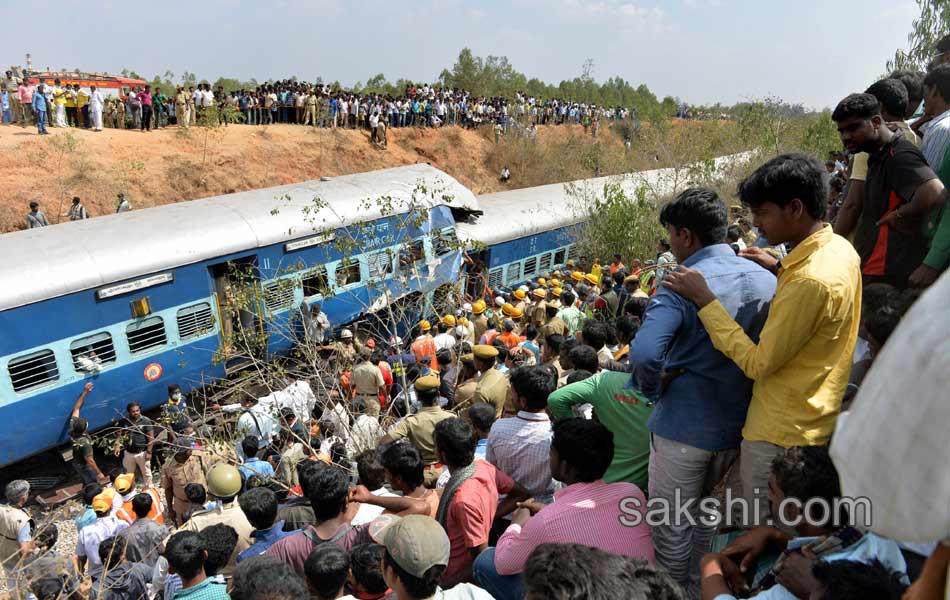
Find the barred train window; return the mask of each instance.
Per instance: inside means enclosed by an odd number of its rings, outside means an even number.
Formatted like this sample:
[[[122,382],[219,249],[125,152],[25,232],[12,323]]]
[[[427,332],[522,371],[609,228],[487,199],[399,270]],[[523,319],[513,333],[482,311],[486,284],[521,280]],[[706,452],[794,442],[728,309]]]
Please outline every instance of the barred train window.
[[[488,285],[492,290],[497,289],[502,283],[503,270],[501,267],[493,269],[489,272]]]
[[[567,251],[565,247],[565,249],[560,249],[555,252],[553,261],[555,265],[565,265]]]
[[[511,284],[516,282],[520,279],[521,275],[521,263],[512,263],[507,268],[506,279],[506,283]]]
[[[145,352],[151,349],[161,347],[167,343],[167,339],[162,318],[157,316],[154,316],[135,323],[130,324],[126,329],[126,333],[131,353],[136,354]]]
[[[211,307],[209,303],[200,303],[179,310],[177,314],[177,322],[180,339],[184,340],[199,337],[209,332],[213,329],[213,323]]]
[[[551,258],[551,253],[546,253],[540,257],[539,268],[539,272],[543,273],[549,271],[551,268],[552,263]]]
[[[367,259],[368,271],[370,277],[377,278],[384,278],[393,273],[393,263],[392,254],[388,249],[374,254],[368,255]]]
[[[47,349],[9,360],[8,369],[14,391],[21,392],[40,387],[53,382],[57,380],[59,375],[55,357],[52,351]]]
[[[533,257],[525,260],[524,265],[523,277],[528,278],[532,277],[536,273],[537,267],[537,257]]]
[[[264,301],[266,309],[271,312],[276,312],[290,308],[293,302],[294,284],[293,280],[289,278],[285,278],[269,282],[264,285]]]
[[[115,362],[116,356],[113,340],[108,332],[101,332],[73,341],[70,346],[70,351],[75,371],[96,372],[103,365]]]

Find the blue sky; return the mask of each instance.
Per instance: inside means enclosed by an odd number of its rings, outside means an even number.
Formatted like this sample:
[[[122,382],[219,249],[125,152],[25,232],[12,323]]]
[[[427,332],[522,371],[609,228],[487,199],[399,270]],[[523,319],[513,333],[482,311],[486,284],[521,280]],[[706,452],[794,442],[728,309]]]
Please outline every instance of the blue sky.
[[[353,84],[381,72],[391,79],[434,80],[443,67],[450,67],[461,48],[468,46],[478,55],[506,55],[518,71],[553,82],[579,75],[585,58],[593,58],[597,81],[618,74],[634,84],[645,83],[659,96],[672,95],[694,103],[730,102],[771,96],[817,108],[831,106],[849,92],[862,90],[881,74],[895,49],[904,45],[917,9],[915,0],[780,1],[776,0],[417,0],[403,1],[315,0],[209,0],[142,2],[123,0],[57,0],[41,8],[43,30],[37,32],[32,14],[37,8],[12,0],[0,0],[0,15],[22,14],[19,27],[6,27],[0,42],[0,65],[22,63],[27,50],[33,54],[34,66],[119,72],[124,66],[149,77],[168,69],[179,76],[184,70],[212,80],[220,75],[261,80],[294,76]]]

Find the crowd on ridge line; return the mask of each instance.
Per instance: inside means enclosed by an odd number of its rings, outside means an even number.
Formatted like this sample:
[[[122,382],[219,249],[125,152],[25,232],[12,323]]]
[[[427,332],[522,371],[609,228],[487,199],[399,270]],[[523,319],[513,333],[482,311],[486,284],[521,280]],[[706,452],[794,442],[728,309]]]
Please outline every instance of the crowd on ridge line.
[[[42,83],[35,85],[8,70],[1,86],[4,124],[36,125],[40,134],[47,133],[47,127],[79,127],[101,131],[105,125],[119,129],[130,128],[148,131],[174,125],[187,129],[192,124],[242,123],[252,125],[293,124],[327,128],[369,129],[374,141],[384,141],[386,127],[436,127],[455,125],[470,128],[491,124],[504,134],[513,126],[527,135],[533,135],[537,125],[581,124],[595,136],[601,121],[635,118],[631,110],[623,107],[600,107],[595,104],[555,98],[544,99],[519,91],[513,98],[476,96],[468,91],[434,86],[409,84],[400,96],[333,89],[325,84],[285,80],[230,92],[206,83],[186,86],[134,86],[125,97],[107,95],[93,85],[87,90],[76,84],[62,84],[57,78],[51,86]]]
[[[279,394],[206,409],[237,414],[237,444],[223,443],[205,423],[196,423],[178,388],[172,387],[162,411],[171,427],[163,440],[136,403],[129,404],[119,445],[123,468],[106,476],[100,469],[81,413],[89,383],[69,416],[74,466],[85,485],[76,552],[62,557],[49,550],[56,528],[34,533],[23,509],[31,490],[23,479],[9,483],[0,513],[0,556],[9,586],[29,582],[36,598],[119,596],[133,598],[531,598],[932,598],[945,596],[950,562],[950,534],[939,501],[950,490],[940,461],[945,443],[945,404],[924,396],[909,404],[903,385],[937,394],[947,363],[943,354],[922,362],[918,343],[947,344],[948,320],[942,317],[950,280],[946,275],[946,195],[950,133],[950,64],[934,66],[927,74],[898,73],[840,101],[833,113],[850,164],[825,164],[801,154],[779,154],[738,185],[740,218],[712,189],[688,188],[660,210],[659,221],[668,232],[650,266],[624,257],[574,264],[489,299],[471,299],[458,312],[419,322],[413,340],[360,338],[344,328],[330,345],[342,371],[339,394],[318,401],[306,383],[297,380]],[[846,492],[850,497],[886,495],[868,531],[836,500]],[[308,306],[305,343],[327,345],[332,327]],[[874,464],[893,448],[915,453],[913,468],[884,470]],[[700,518],[719,488],[734,499],[716,522]],[[869,444],[840,447],[835,439],[857,434]],[[166,454],[157,486],[150,467],[161,451]],[[902,123],[924,101],[924,122]],[[646,499],[670,510],[648,519]],[[843,194],[833,225],[827,221],[829,205]],[[847,190],[832,190],[833,178],[844,178]],[[832,508],[815,513],[804,508],[816,503]]]

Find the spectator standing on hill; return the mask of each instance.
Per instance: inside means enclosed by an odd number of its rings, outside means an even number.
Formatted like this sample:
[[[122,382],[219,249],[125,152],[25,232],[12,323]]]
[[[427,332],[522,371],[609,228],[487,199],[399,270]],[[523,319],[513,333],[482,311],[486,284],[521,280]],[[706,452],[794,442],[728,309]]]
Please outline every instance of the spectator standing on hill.
[[[29,203],[30,211],[26,216],[27,228],[30,229],[48,226],[49,223],[44,213],[39,210],[39,204],[34,201]]]

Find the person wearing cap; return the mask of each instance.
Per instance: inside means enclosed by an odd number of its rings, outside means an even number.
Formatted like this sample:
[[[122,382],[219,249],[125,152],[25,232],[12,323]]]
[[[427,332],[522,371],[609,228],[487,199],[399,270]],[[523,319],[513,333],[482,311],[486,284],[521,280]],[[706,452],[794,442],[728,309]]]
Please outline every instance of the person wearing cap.
[[[437,350],[453,350],[457,342],[456,338],[452,334],[457,324],[457,321],[454,315],[444,315],[438,325],[439,334],[435,336],[434,341]]]
[[[437,349],[432,335],[430,334],[431,326],[428,320],[423,319],[418,326],[419,334],[411,345],[412,352],[416,358],[416,362],[421,365],[425,365],[434,370],[437,369],[436,353]]]
[[[385,382],[381,369],[371,361],[373,354],[371,349],[365,347],[360,350],[360,361],[352,370],[350,376],[350,388],[352,396],[351,401],[360,400],[363,406],[365,415],[378,416],[381,408],[379,397],[386,394]]]
[[[409,515],[404,517],[385,515],[374,521],[370,528],[370,537],[385,548],[382,563],[382,572],[386,583],[399,600],[491,600],[492,596],[485,591],[469,583],[461,583],[447,590],[440,589],[439,584],[450,561],[451,545],[445,530],[435,519],[424,515]]]
[[[571,278],[575,283],[581,283],[584,279],[584,273],[576,270],[571,273]]]
[[[195,446],[194,438],[187,436],[179,436],[173,446],[175,453],[167,459],[162,469],[162,487],[165,492],[166,500],[165,504],[168,515],[168,523],[177,525],[184,522],[184,516],[190,507],[190,502],[184,488],[190,483],[194,483],[206,486],[205,472],[202,458],[193,452]]]
[[[92,507],[97,517],[96,521],[88,525],[78,532],[76,551],[78,570],[82,573],[88,561],[89,574],[93,579],[98,578],[102,570],[102,562],[99,556],[98,548],[100,543],[129,527],[127,523],[112,515],[112,498],[104,494],[100,494],[93,499]]]
[[[474,366],[480,373],[477,379],[475,391],[472,399],[473,403],[483,402],[494,406],[496,411],[496,418],[500,418],[505,413],[508,400],[508,385],[507,378],[499,371],[495,367],[496,360],[499,353],[495,346],[480,344],[473,347]],[[513,408],[509,413],[513,414],[516,412]]]
[[[484,300],[478,299],[472,306],[472,311],[475,316],[472,321],[474,328],[474,340],[480,340],[482,336],[489,327],[489,323],[485,313],[487,306]]]
[[[347,367],[355,362],[358,356],[358,350],[353,333],[350,329],[343,329],[340,333],[339,340],[333,342],[330,346],[321,348],[332,350],[331,351],[342,366]]]
[[[9,573],[16,567],[18,562],[29,555],[34,546],[31,527],[32,521],[30,517],[22,508],[29,498],[30,486],[26,480],[15,480],[6,485],[5,492],[7,504],[0,504],[0,564]]]
[[[513,305],[513,308],[522,312],[526,311],[527,305],[526,299],[527,297],[527,292],[524,288],[520,288],[514,291],[513,296],[516,301]],[[511,316],[511,311],[504,314]]]
[[[253,540],[252,534],[254,530],[236,499],[242,488],[242,477],[237,468],[231,465],[220,463],[211,468],[207,474],[207,493],[218,502],[213,508],[193,513],[186,523],[180,526],[178,531],[190,531],[199,532],[206,527],[220,523],[234,528],[238,535],[238,540],[226,567],[220,572],[227,577],[233,572],[237,555],[250,547]]]
[[[531,294],[533,301],[527,313],[531,324],[533,324],[537,327],[541,327],[546,322],[546,314],[545,309],[547,296],[547,292],[542,286],[532,291]]]
[[[432,374],[418,378],[413,385],[420,407],[418,411],[399,422],[384,436],[378,441],[381,446],[405,438],[417,448],[425,464],[425,484],[430,488],[441,473],[442,467],[435,449],[434,431],[437,424],[446,419],[454,417],[454,413],[442,409],[439,405],[439,391],[440,381],[437,375]]]
[[[463,410],[472,404],[477,383],[476,379],[478,374],[474,362],[474,355],[471,353],[467,353],[460,356],[461,369],[455,391],[455,402],[453,409],[457,411]]]
[[[140,490],[135,486],[135,473],[124,473],[116,478],[114,485],[115,490],[121,496],[122,507],[115,515],[130,523],[136,520],[136,514],[133,508],[134,497],[140,494],[148,495],[152,500],[152,508],[148,515],[149,519],[164,523],[163,511],[164,511],[158,491],[148,485]]]

